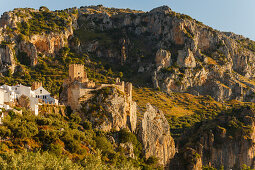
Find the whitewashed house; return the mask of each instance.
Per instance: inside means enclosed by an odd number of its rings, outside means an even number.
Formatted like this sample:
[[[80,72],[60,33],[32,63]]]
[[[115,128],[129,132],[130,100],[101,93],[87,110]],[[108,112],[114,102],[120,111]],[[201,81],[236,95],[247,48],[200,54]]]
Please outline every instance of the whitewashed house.
[[[31,110],[35,112],[33,113],[36,115],[38,115],[38,106],[39,102],[37,98],[35,96],[35,92],[30,88],[32,87],[28,87],[20,84],[19,85],[13,86],[12,87],[13,90],[16,95],[16,99],[17,99],[23,95],[29,97]]]
[[[7,101],[9,103],[10,102],[14,102],[16,97],[15,93],[12,89],[12,86],[5,85],[1,85],[3,86],[0,86],[0,89],[3,90],[4,90],[4,100],[5,104]]]
[[[23,95],[28,97],[30,101],[30,106],[35,115],[38,115],[38,105],[40,105],[41,104],[39,100],[40,98],[44,103],[49,104],[54,104],[58,105],[58,100],[51,97],[49,92],[43,88],[41,83],[35,82],[34,84],[33,82],[32,88],[20,84],[15,86],[11,86],[5,85],[0,86],[0,108],[5,108],[6,110],[10,109],[9,105],[12,101],[13,102]]]
[[[3,108],[4,107],[4,103],[5,91],[4,89],[0,89],[0,107]]]
[[[52,97],[51,97],[50,93],[41,86],[39,87],[38,88],[34,90],[35,94],[35,97],[44,101],[45,104],[54,104],[58,105],[58,100]]]
[[[0,114],[0,124],[2,124],[2,121],[4,117],[4,113],[3,115],[1,108],[0,110],[1,111]]]

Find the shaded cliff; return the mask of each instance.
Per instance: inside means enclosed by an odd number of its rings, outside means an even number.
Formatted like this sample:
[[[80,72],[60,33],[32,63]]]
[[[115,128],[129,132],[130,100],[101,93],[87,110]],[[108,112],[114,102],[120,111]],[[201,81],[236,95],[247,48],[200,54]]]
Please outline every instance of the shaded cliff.
[[[224,111],[218,116],[212,120],[204,121],[198,124],[184,135],[179,147],[179,152],[175,158],[176,162],[172,161],[173,162],[170,168],[185,169],[201,169],[203,165],[203,167],[211,167],[219,169],[223,167],[225,169],[242,169],[243,165],[246,165],[254,169],[254,152],[255,154],[254,145],[254,112],[255,114],[254,106],[244,106],[238,107]]]

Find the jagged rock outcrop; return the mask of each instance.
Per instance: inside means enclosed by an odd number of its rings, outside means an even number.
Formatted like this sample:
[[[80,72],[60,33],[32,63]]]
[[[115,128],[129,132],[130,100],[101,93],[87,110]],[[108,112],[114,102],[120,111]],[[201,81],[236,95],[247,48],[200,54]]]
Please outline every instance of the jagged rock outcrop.
[[[116,60],[122,63],[131,64],[132,68],[137,67],[137,72],[145,74],[151,73],[152,80],[155,88],[159,88],[169,93],[174,92],[188,92],[199,95],[210,95],[219,101],[234,99],[245,101],[251,101],[251,95],[255,88],[248,82],[255,77],[254,70],[255,72],[254,62],[255,56],[254,51],[248,47],[244,48],[240,42],[246,40],[242,37],[217,31],[193,19],[188,16],[175,13],[169,8],[164,6],[152,10],[146,13],[134,11],[130,13],[118,13],[117,8],[115,13],[103,7],[92,7],[92,9],[100,12],[100,14],[91,12],[90,7],[82,8],[79,10],[81,14],[88,14],[79,17],[80,28],[79,31],[86,30],[92,30],[92,32],[97,29],[107,34],[108,40],[120,44],[116,46],[94,40],[81,42],[81,46],[84,51],[90,51],[101,57],[107,57],[111,61]],[[235,89],[239,87],[240,82],[247,85],[243,87],[243,93],[234,93]],[[149,67],[146,70],[144,66],[156,63],[156,67]],[[123,39],[128,39],[128,47],[123,45]],[[244,77],[244,79],[236,78],[236,74]],[[141,56],[146,59],[141,65]],[[89,25],[84,28],[85,21]],[[137,37],[144,40],[140,42]],[[138,43],[140,45],[138,51],[137,48]],[[161,67],[165,69],[163,74]],[[156,55],[156,59],[151,57]],[[214,83],[219,82],[219,86]]]
[[[129,143],[120,143],[120,147],[122,147],[125,151],[126,153],[125,154],[127,157],[135,159],[134,148],[132,143],[128,142]]]
[[[179,50],[178,53],[177,64],[182,67],[192,68],[196,67],[196,62],[193,54],[191,50],[189,49],[185,49],[183,50]]]
[[[240,114],[237,119],[243,121],[244,126],[236,127],[231,130],[233,130],[232,135],[229,134],[231,129],[226,129],[220,125],[215,128],[215,130],[204,134],[200,139],[200,144],[199,151],[202,156],[202,160],[204,165],[210,165],[213,167],[217,167],[224,166],[225,169],[241,169],[244,164],[251,167],[251,168],[255,168],[254,160],[255,158],[255,149],[253,145],[255,138],[255,126],[254,121],[255,123],[254,111],[252,108],[248,107],[237,110],[236,114]],[[219,118],[221,123],[225,121],[226,122],[230,121],[231,125],[231,118],[223,116]],[[245,126],[247,126],[249,130],[245,132]],[[232,120],[232,121],[236,121],[236,120]]]
[[[161,49],[159,49],[156,54],[155,63],[156,61],[156,66],[158,69],[161,68],[165,68],[169,67],[171,63],[170,64],[171,60],[171,53],[169,51]]]
[[[158,158],[161,165],[167,165],[170,161],[170,159],[174,157],[176,151],[175,150],[175,144],[173,139],[170,134],[170,128],[168,123],[163,113],[155,108],[149,104],[147,104],[147,109],[139,126],[138,134],[138,138],[139,138],[143,145],[143,150],[146,158],[153,157],[153,156]]]
[[[4,72],[8,71],[9,68],[13,74],[16,65],[14,57],[15,56],[15,52],[13,50],[12,45],[0,45],[0,70],[1,70],[0,72]]]

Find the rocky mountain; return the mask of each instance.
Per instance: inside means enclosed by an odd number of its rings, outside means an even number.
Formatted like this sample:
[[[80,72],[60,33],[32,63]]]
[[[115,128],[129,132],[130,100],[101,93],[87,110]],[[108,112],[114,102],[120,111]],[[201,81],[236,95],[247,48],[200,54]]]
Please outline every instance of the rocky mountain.
[[[133,83],[137,91],[143,90],[143,95],[153,99],[157,105],[168,107],[169,101],[173,99],[171,107],[176,117],[172,117],[149,104],[144,108],[133,100],[131,105],[127,103],[127,97],[116,89],[105,89],[97,91],[91,96],[95,96],[82,104],[83,108],[79,114],[84,122],[89,121],[94,129],[112,134],[107,136],[116,150],[121,145],[127,156],[135,159],[137,155],[133,151],[138,148],[138,142],[142,145],[143,158],[142,162],[154,162],[154,157],[158,158],[158,164],[173,169],[198,169],[209,167],[232,169],[241,169],[243,164],[254,167],[254,153],[253,142],[254,118],[252,104],[242,102],[254,102],[255,92],[255,42],[236,34],[217,31],[186,15],[176,13],[166,6],[159,7],[147,12],[125,9],[106,8],[101,5],[67,9],[59,11],[50,11],[46,7],[42,7],[38,10],[28,8],[24,9],[15,9],[2,15],[0,21],[0,61],[1,83],[13,84],[19,82],[28,84],[32,81],[37,80],[43,81],[48,90],[57,95],[64,91],[61,86],[67,75],[67,68],[69,63],[84,63],[89,77],[97,82],[113,82],[115,77],[120,77]],[[127,130],[124,134],[130,134],[135,135],[135,141],[123,142],[120,138],[123,129]],[[176,124],[177,131],[182,131],[178,138],[173,138],[169,128]],[[153,88],[153,93],[146,91],[146,87]],[[232,109],[237,102],[240,109]],[[178,125],[179,119],[187,124]],[[198,107],[187,113],[192,106]],[[206,109],[200,105],[204,105],[210,109]],[[129,108],[132,108],[132,112],[128,112]],[[60,94],[60,99],[64,97]],[[180,105],[185,109],[180,109]],[[182,115],[178,115],[181,111]]]
[[[39,10],[27,9],[16,9],[10,12],[4,13],[1,18],[1,39],[1,72],[5,72],[8,67],[14,73],[16,64],[15,57],[32,66],[37,64],[38,56],[42,55],[53,56],[63,47],[68,46],[78,52],[84,52],[92,54],[98,57],[125,65],[129,65],[132,69],[133,74],[137,73],[149,77],[153,83],[154,88],[159,88],[169,93],[174,92],[188,92],[197,95],[210,95],[218,101],[234,99],[242,101],[253,101],[254,89],[254,53],[253,42],[232,33],[226,33],[215,30],[185,15],[179,14],[174,12],[169,8],[165,6],[154,9],[149,12],[136,11],[116,9],[110,9],[100,6],[82,7],[79,9],[69,9],[62,11],[49,12],[43,8]],[[45,22],[38,22],[41,20]]]

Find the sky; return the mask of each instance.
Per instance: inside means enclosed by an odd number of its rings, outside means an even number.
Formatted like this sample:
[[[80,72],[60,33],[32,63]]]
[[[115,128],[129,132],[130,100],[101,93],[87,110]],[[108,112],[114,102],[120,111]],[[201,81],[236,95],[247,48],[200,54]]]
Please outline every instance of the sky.
[[[222,31],[233,32],[242,35],[251,39],[255,41],[255,0],[0,0],[0,14],[4,13],[3,12],[12,10],[15,8],[28,7],[37,9],[41,6],[47,6],[50,10],[63,9],[73,7],[87,6],[92,5],[96,5],[101,4],[107,7],[124,8],[136,9],[145,11],[149,11],[154,8],[159,6],[166,5],[170,7],[173,11],[181,13],[186,14],[197,20],[218,30]]]

